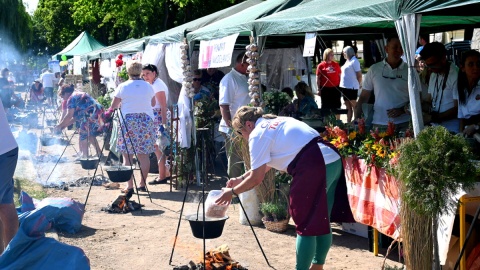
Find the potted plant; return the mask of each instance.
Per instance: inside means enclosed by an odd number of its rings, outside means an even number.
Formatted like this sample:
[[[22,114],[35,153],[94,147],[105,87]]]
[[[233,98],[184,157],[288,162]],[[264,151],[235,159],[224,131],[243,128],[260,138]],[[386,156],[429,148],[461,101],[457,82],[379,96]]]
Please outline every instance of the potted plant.
[[[278,190],[277,189],[276,195],[273,201],[269,202],[265,202],[260,204],[260,210],[264,216],[262,220],[267,230],[275,232],[284,232],[287,228],[288,223],[290,218],[288,210],[288,199],[285,195],[284,198],[280,198],[278,195],[284,193]]]
[[[394,171],[400,183],[401,193],[401,204],[402,234],[405,259],[407,269],[440,269],[438,256],[437,229],[439,216],[444,213],[455,210],[458,203],[454,196],[460,188],[467,189],[472,188],[476,181],[476,170],[474,165],[471,161],[473,156],[469,149],[468,144],[463,137],[450,134],[444,127],[437,126],[435,127],[428,127],[421,131],[415,139],[408,140],[401,145],[399,149],[398,163],[394,167]],[[433,255],[434,250],[436,266],[432,268]]]

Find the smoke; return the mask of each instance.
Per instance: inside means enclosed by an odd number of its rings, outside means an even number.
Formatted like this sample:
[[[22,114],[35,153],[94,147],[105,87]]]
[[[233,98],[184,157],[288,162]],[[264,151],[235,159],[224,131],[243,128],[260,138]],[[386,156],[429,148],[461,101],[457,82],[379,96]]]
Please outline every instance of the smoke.
[[[16,49],[15,44],[13,44],[11,40],[7,35],[2,32],[4,31],[0,31],[0,68],[7,68],[11,69],[12,66],[16,65],[21,63],[23,59],[22,55],[19,50]]]

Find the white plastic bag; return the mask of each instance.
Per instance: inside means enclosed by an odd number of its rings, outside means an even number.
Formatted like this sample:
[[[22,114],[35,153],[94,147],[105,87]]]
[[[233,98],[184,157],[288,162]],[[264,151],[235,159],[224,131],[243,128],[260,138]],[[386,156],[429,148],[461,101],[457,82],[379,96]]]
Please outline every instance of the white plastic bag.
[[[205,200],[206,217],[217,218],[221,218],[226,216],[226,212],[228,208],[229,204],[223,205],[219,205],[214,202],[219,198],[223,191],[219,190],[211,190],[208,195],[206,201]]]

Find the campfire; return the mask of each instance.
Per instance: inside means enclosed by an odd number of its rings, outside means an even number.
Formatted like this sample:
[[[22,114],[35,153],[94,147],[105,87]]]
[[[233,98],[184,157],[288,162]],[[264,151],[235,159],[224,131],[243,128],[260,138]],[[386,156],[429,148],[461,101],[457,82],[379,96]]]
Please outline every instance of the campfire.
[[[190,261],[188,265],[177,266],[172,269],[175,270],[249,270],[242,266],[236,261],[231,258],[229,254],[229,247],[225,244],[206,252],[205,257],[205,263],[206,267],[203,266],[203,257],[199,259],[199,262],[197,263]]]

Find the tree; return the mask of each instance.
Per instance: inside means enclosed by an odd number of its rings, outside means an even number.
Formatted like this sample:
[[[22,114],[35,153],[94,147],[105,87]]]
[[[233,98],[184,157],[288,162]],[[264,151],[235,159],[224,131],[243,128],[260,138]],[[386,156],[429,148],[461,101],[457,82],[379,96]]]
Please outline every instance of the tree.
[[[156,34],[176,26],[212,13],[227,7],[239,1],[235,0],[120,0],[40,0],[39,5],[34,14],[35,43],[47,45],[49,54],[56,53],[71,42],[81,31],[87,31],[99,41],[107,45],[114,44],[129,38],[139,38]]]
[[[30,15],[26,11],[24,6],[21,0],[4,0],[0,6],[0,38],[4,38],[1,41],[12,44],[20,51],[25,51],[27,47],[31,42],[32,36],[32,23]]]
[[[45,49],[49,55],[56,53],[66,46],[78,36],[83,30],[81,27],[75,25],[72,16],[72,11],[74,0],[40,0],[37,9],[34,13],[33,19],[34,23],[34,39],[35,43],[44,44],[46,43]],[[32,48],[37,48],[38,44],[33,44]],[[38,48],[38,49],[42,50],[42,48]]]

